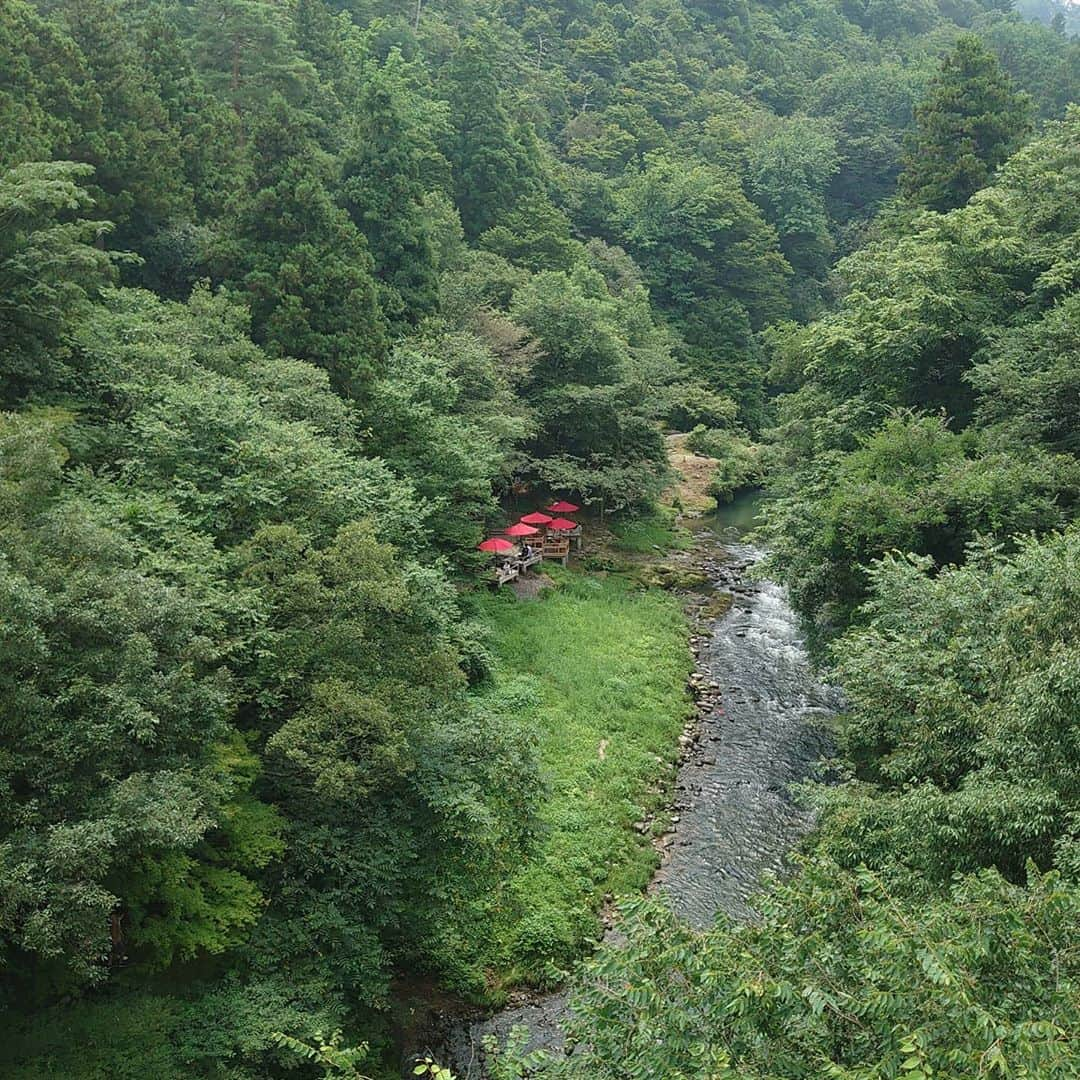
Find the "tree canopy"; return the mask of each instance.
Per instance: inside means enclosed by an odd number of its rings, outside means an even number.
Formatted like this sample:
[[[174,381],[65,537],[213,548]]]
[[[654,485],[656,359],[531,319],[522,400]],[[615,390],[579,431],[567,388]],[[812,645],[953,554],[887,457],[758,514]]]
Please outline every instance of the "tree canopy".
[[[517,982],[552,983],[595,934],[608,854],[562,857],[552,827],[651,859],[629,788],[587,786],[596,820],[543,812],[591,783],[605,744],[555,794],[538,756],[537,682],[501,671],[488,634],[500,611],[477,598],[478,541],[522,498],[569,497],[597,520],[648,513],[669,480],[664,434],[680,432],[717,456],[716,494],[768,482],[771,570],[821,637],[850,698],[837,785],[807,793],[822,817],[801,874],[768,893],[760,926],[720,927],[699,940],[649,906],[632,918],[627,950],[600,953],[578,1001],[584,1051],[558,1068],[586,1076],[746,1076],[1047,1075],[1075,1058],[1075,954],[1058,946],[1076,917],[1075,629],[1080,222],[1080,45],[1065,7],[998,0],[700,0],[386,4],[381,0],[5,0],[0,12],[0,946],[4,1075],[261,1080],[361,1060],[340,1042],[366,1043],[372,1073],[389,1061],[401,981],[441,981],[491,1004]],[[678,614],[616,582],[587,577],[556,613],[593,600],[625,671],[604,683],[603,702],[620,702],[642,655],[677,701],[686,675]],[[616,602],[663,616],[676,653],[660,655],[647,627],[611,614]],[[531,867],[554,863],[570,907],[529,895]],[[642,718],[657,740],[682,720]]]

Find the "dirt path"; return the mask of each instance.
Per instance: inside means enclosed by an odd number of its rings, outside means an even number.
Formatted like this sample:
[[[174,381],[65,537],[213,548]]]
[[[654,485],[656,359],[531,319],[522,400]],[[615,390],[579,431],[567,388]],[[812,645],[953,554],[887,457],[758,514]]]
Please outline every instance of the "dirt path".
[[[717,463],[715,459],[699,455],[688,449],[685,443],[689,436],[685,433],[674,433],[665,436],[669,461],[678,478],[662,497],[662,503],[676,507],[689,516],[697,516],[716,509],[716,501],[707,491]]]

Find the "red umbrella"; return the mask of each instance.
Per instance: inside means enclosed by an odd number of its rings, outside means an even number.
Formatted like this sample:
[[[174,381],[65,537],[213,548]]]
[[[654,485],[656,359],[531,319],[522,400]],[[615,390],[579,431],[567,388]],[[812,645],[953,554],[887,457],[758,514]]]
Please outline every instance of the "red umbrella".
[[[566,501],[557,501],[546,508],[549,510],[558,514],[573,513],[578,511],[580,507]]]
[[[504,531],[507,536],[516,537],[521,537],[532,536],[538,534],[539,530],[529,525],[520,522],[511,526]]]
[[[536,526],[549,524],[552,520],[551,516],[538,511],[524,516],[520,519],[523,523]]]
[[[577,523],[564,518],[559,517],[552,520],[548,525],[548,529],[559,531],[572,531],[579,527]]]
[[[500,553],[514,550],[514,544],[500,537],[495,537],[483,541],[478,546],[479,550],[486,552],[493,552]]]

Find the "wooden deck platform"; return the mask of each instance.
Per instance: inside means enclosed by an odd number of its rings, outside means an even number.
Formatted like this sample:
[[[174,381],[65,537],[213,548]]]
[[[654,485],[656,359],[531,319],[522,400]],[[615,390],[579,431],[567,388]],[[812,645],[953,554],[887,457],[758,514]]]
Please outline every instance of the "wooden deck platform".
[[[545,559],[557,559],[565,566],[567,561],[570,549],[570,543],[569,539],[557,538],[550,535],[543,540],[542,554]]]

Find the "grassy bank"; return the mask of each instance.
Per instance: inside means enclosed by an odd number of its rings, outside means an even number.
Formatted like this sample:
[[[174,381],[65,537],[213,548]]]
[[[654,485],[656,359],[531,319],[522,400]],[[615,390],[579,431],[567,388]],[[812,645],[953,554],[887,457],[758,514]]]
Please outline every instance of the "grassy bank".
[[[676,523],[674,512],[664,508],[647,515],[617,519],[610,524],[614,551],[629,554],[648,554],[688,548],[692,542],[690,535]]]
[[[489,628],[496,659],[495,684],[484,693],[518,701],[535,732],[544,785],[539,810],[540,830],[530,850],[521,852],[521,865],[501,892],[486,899],[483,910],[463,911],[459,954],[453,963],[459,987],[497,1000],[504,986],[522,982],[551,984],[598,933],[598,912],[607,897],[642,889],[657,863],[654,849],[633,826],[663,801],[688,704],[685,689],[690,662],[686,646],[686,625],[678,600],[657,590],[641,591],[619,575],[597,576],[567,571],[558,574],[557,588],[524,602],[507,592],[477,597],[478,614]]]

